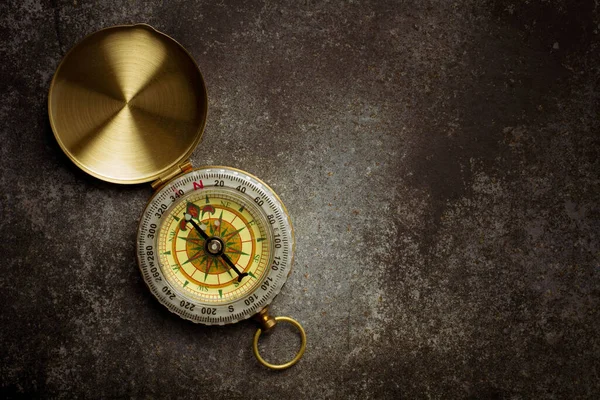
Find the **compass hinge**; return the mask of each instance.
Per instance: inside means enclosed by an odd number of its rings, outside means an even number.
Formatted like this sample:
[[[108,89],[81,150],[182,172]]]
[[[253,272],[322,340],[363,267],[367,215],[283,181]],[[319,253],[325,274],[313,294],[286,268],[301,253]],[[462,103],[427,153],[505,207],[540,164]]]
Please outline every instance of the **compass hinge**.
[[[159,188],[167,182],[178,175],[184,173],[191,171],[193,168],[189,160],[184,162],[185,163],[180,164],[169,170],[163,175],[159,177],[156,181],[152,182],[151,186],[152,186],[153,190],[157,190]]]
[[[269,311],[268,307],[265,307],[254,316],[254,318],[259,324],[262,331],[267,332],[273,328],[277,323],[275,318],[269,315]]]

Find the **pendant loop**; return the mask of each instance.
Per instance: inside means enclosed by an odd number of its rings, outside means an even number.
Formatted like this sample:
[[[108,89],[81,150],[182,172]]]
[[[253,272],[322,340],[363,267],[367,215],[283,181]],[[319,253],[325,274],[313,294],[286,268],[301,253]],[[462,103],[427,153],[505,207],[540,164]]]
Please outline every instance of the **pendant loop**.
[[[283,317],[274,317],[275,324],[270,327],[274,327],[277,322],[287,322],[295,326],[300,333],[301,339],[301,345],[300,349],[294,358],[290,361],[283,364],[272,364],[263,359],[259,353],[258,342],[260,337],[263,332],[263,328],[259,328],[256,332],[253,341],[253,352],[258,361],[265,367],[275,370],[281,370],[289,368],[298,362],[302,357],[306,348],[306,333],[300,323],[293,319],[288,317]]]

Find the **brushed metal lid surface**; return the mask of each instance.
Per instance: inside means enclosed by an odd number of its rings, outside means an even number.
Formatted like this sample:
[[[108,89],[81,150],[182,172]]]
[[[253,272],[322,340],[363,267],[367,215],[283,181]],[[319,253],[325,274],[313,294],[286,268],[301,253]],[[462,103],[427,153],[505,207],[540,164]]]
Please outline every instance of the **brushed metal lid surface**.
[[[207,93],[203,77],[191,55],[175,40],[147,25],[136,25],[111,27],[92,33],[72,48],[59,65],[51,83],[48,102],[49,119],[55,136],[62,149],[73,162],[86,172],[102,180],[118,183],[131,184],[151,181],[188,158],[201,140],[207,116]]]

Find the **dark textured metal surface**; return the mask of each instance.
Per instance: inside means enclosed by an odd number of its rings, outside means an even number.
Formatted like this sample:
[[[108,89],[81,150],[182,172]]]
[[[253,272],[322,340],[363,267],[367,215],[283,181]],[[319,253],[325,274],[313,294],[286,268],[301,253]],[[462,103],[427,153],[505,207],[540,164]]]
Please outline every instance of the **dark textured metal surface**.
[[[120,397],[155,398],[599,398],[600,394],[600,249],[599,178],[600,122],[600,11],[597,2],[557,0],[523,2],[458,0],[387,2],[293,2],[280,6],[265,2],[107,2],[1,2],[0,7],[0,107],[1,133],[0,176],[1,248],[0,383],[3,396],[83,398]],[[47,91],[53,73],[65,52],[86,34],[106,26],[144,21],[180,41],[198,61],[209,91],[209,115],[203,143],[193,154],[192,163],[232,165],[260,176],[279,193],[294,219],[297,237],[296,268],[272,307],[275,315],[291,315],[305,325],[309,344],[304,359],[290,370],[277,374],[260,367],[251,353],[252,323],[211,329],[180,320],[158,304],[145,287],[135,264],[134,243],[138,217],[151,192],[147,185],[127,187],[101,182],[80,172],[61,151],[50,132],[46,109]],[[265,355],[286,357],[297,343],[280,344],[294,334],[284,329],[269,339]]]

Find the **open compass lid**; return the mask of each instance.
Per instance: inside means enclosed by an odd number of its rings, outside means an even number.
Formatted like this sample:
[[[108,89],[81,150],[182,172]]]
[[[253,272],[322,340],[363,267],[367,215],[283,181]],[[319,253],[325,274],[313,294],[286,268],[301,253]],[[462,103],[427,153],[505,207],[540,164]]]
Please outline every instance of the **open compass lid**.
[[[175,40],[147,25],[111,26],[93,33],[85,38],[69,51],[58,67],[50,86],[48,105],[50,123],[58,143],[69,158],[84,171],[102,180],[126,184],[154,181],[187,159],[201,139],[207,116],[207,94],[204,80],[192,56]]]

